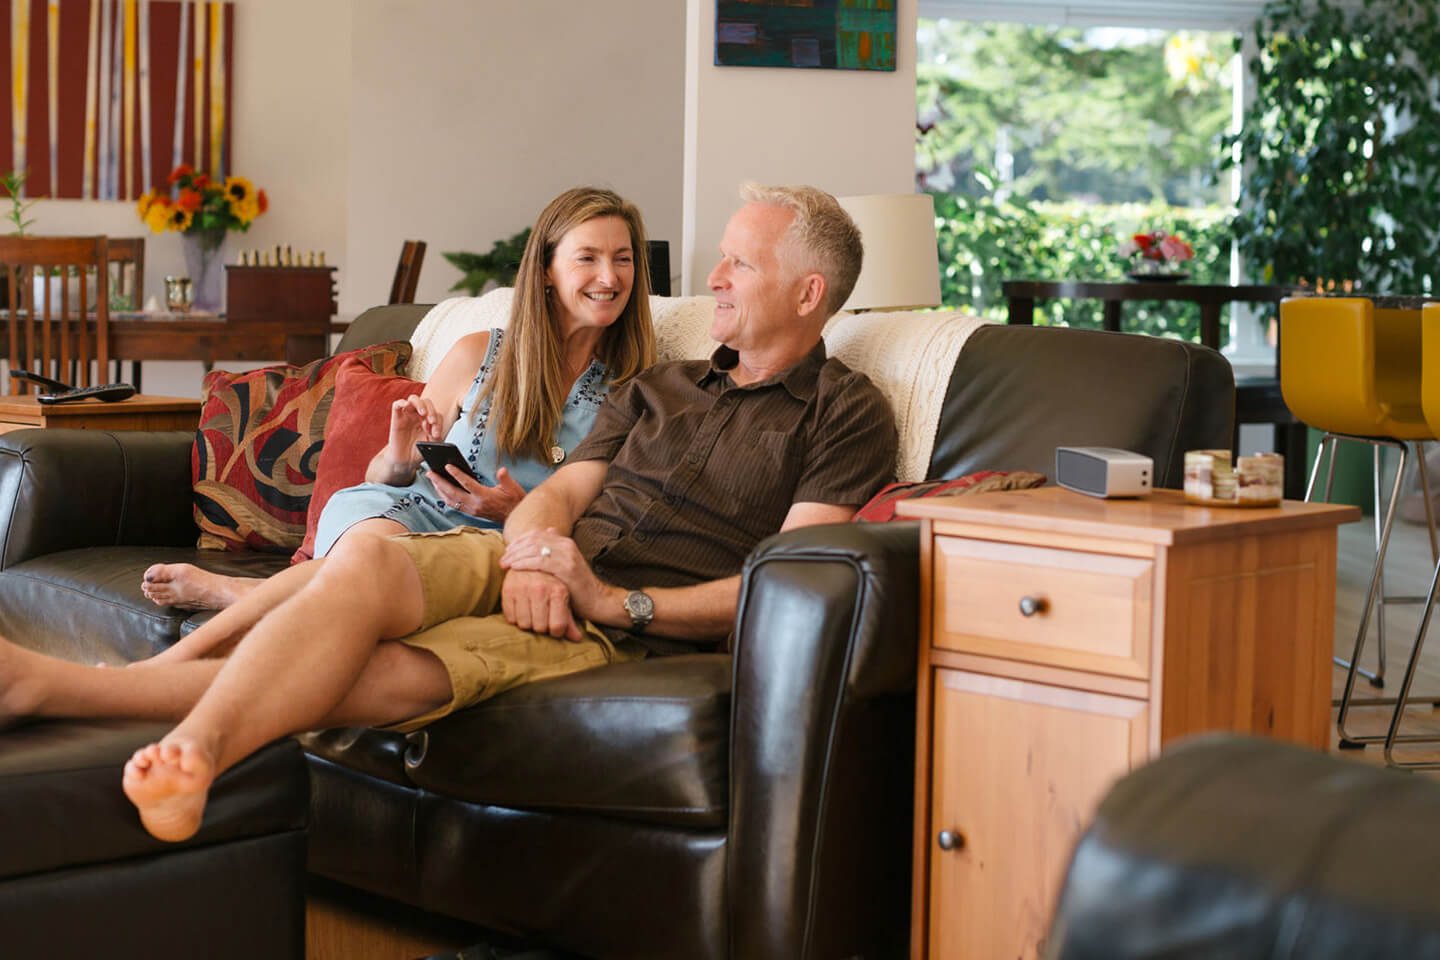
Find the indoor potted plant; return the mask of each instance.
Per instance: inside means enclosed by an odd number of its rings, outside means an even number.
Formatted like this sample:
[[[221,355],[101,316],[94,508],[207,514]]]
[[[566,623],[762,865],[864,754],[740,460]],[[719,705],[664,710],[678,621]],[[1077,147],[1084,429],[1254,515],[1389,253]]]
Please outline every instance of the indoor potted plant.
[[[1223,140],[1218,164],[1222,170],[1239,165],[1244,172],[1234,234],[1248,273],[1264,283],[1354,283],[1369,293],[1422,293],[1440,258],[1440,108],[1431,89],[1436,52],[1440,50],[1440,12],[1431,0],[1396,0],[1340,9],[1326,0],[1270,0],[1253,28],[1258,53],[1249,61],[1256,88],[1239,133]]]

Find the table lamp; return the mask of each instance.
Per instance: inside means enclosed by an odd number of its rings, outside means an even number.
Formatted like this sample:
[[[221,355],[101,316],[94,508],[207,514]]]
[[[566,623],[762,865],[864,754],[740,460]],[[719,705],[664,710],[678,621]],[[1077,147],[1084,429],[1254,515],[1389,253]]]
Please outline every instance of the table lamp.
[[[849,311],[880,309],[893,310],[939,306],[941,299],[933,199],[928,193],[864,195],[838,198],[839,203],[850,215],[860,229],[864,246],[864,260],[862,270],[852,294],[842,308]]]

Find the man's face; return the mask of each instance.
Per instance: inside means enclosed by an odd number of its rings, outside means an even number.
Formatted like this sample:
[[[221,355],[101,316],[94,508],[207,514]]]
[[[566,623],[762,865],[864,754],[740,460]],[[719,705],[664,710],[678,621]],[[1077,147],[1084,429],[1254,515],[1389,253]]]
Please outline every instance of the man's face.
[[[767,347],[776,334],[797,322],[797,272],[782,258],[784,235],[795,215],[791,211],[773,205],[750,203],[739,209],[729,220],[720,244],[721,260],[708,277],[707,283],[717,300],[710,334],[713,339],[739,351]]]

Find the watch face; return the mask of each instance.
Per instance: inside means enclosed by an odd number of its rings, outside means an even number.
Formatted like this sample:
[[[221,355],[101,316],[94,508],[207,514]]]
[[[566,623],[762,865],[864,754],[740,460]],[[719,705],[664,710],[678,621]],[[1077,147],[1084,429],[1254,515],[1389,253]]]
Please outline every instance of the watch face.
[[[647,622],[653,618],[654,607],[652,598],[648,595],[641,591],[632,591],[627,597],[625,603],[626,609],[634,621],[641,622]]]

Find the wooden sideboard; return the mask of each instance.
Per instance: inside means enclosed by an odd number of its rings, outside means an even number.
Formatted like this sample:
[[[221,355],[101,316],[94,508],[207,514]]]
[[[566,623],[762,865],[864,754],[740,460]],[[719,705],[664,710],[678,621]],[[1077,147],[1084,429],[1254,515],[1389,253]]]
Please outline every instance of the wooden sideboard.
[[[1179,736],[1222,729],[1271,735],[1325,750],[1329,743],[1337,525],[1361,518],[1355,507],[1287,502],[1276,508],[1225,509],[1188,506],[1174,490],[1132,500],[1101,500],[1053,487],[1034,490],[906,501],[898,512],[921,520],[922,563],[911,954],[915,960],[980,960],[1039,957],[1070,851],[1109,785]]]

